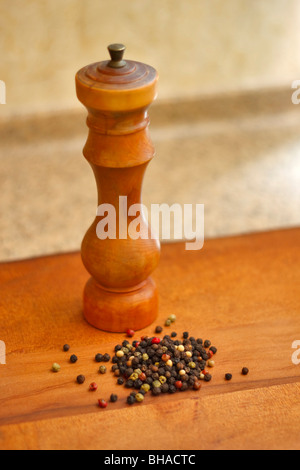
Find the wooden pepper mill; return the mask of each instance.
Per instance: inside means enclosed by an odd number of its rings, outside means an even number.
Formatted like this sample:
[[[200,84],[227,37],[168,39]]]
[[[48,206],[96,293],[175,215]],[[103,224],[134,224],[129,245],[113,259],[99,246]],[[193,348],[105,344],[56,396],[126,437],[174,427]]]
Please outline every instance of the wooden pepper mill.
[[[98,205],[111,204],[116,210],[116,238],[97,237],[97,224],[104,219],[104,214],[98,215],[84,237],[81,251],[83,263],[91,276],[84,289],[84,314],[87,321],[94,326],[102,330],[114,332],[123,332],[130,328],[136,330],[141,329],[154,321],[158,311],[158,296],[157,289],[150,275],[158,263],[160,254],[159,240],[151,237],[150,229],[141,213],[140,232],[149,236],[132,240],[128,234],[128,227],[133,219],[122,204],[120,208],[120,195],[122,201],[127,201],[128,208],[134,204],[141,204],[141,193],[143,177],[148,164],[154,155],[154,148],[149,137],[148,125],[149,121],[147,109],[156,96],[156,88],[158,77],[156,70],[150,66],[141,63],[123,59],[125,48],[122,44],[113,44],[108,47],[111,59],[86,66],[76,74],[76,83],[77,97],[88,110],[87,124],[89,128],[89,135],[83,153],[93,169],[98,189]]]

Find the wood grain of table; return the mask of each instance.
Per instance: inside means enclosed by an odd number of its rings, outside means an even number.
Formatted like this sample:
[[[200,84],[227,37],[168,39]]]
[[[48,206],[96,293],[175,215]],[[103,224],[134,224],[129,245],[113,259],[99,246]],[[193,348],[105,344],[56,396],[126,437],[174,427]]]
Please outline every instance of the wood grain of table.
[[[183,243],[163,244],[161,261],[154,275],[160,294],[160,312],[155,324],[137,333],[152,335],[156,325],[163,324],[167,316],[174,312],[178,318],[173,327],[163,329],[165,334],[174,329],[181,335],[186,330],[194,336],[209,339],[218,348],[212,382],[204,383],[201,390],[154,397],[148,394],[143,404],[126,405],[128,390],[116,384],[116,379],[110,372],[100,376],[94,357],[97,352],[112,354],[114,345],[125,339],[125,335],[101,332],[88,325],[82,316],[82,291],[88,275],[83,266],[78,252],[17,262],[0,264],[0,339],[6,343],[6,365],[0,365],[0,449],[27,449],[188,450],[201,449],[300,449],[300,366],[292,363],[292,343],[300,338],[300,228],[205,241],[204,249],[200,251],[185,251]],[[98,397],[108,399],[112,392],[119,394],[119,401],[103,410],[97,406]],[[95,380],[100,387],[96,393],[88,392],[88,384]],[[61,371],[57,375],[51,371],[53,361],[61,364]],[[78,385],[75,378],[82,373],[87,377],[85,385]],[[69,356],[74,353],[80,358],[76,364],[69,364]],[[251,370],[247,378],[240,374],[244,365]],[[223,375],[228,372],[233,374],[233,382],[226,382]],[[71,345],[70,353],[64,353],[61,348],[66,342]]]

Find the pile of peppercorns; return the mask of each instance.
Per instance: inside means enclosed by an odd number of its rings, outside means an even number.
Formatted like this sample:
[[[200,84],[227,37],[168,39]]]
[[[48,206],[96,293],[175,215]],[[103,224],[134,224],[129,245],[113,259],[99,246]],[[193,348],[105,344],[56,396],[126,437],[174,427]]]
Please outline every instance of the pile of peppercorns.
[[[214,367],[214,361],[210,360],[218,351],[208,340],[204,341],[199,338],[189,337],[189,332],[184,332],[182,341],[172,339],[170,335],[166,335],[162,338],[145,336],[139,341],[130,342],[126,340],[115,346],[115,354],[112,359],[113,364],[112,371],[118,378],[117,383],[126,387],[134,389],[138,392],[132,392],[127,399],[128,404],[143,401],[146,392],[152,391],[152,395],[157,396],[163,393],[172,393],[185,391],[189,389],[199,390],[201,386],[201,379],[209,383],[213,377],[207,372],[207,367]]]
[[[159,396],[160,394],[182,392],[189,389],[200,390],[202,381],[209,382],[213,379],[207,368],[213,368],[215,364],[213,357],[217,352],[217,348],[211,345],[211,341],[189,336],[189,332],[184,332],[182,340],[172,339],[177,337],[177,333],[173,331],[170,335],[165,335],[162,339],[156,336],[149,337],[144,335],[139,341],[135,340],[131,343],[127,340],[115,346],[111,370],[117,378],[117,384],[133,390],[127,398],[127,402],[130,406],[136,402],[142,402],[146,394],[151,391],[152,395]],[[111,357],[108,353],[102,354],[97,353],[94,358],[97,363],[110,362]],[[175,315],[171,315],[166,321],[165,326],[170,326],[176,319]],[[96,383],[92,382],[89,387],[89,391],[94,392],[99,388]],[[76,380],[78,384],[83,384],[85,380],[85,375],[79,375]],[[99,399],[98,403],[101,408],[107,408],[107,402],[103,399]],[[62,368],[55,362],[52,367],[53,372],[59,372]],[[106,374],[107,368],[102,364],[99,368],[99,374]],[[115,394],[111,394],[110,403],[116,402],[119,397]],[[73,353],[70,358],[70,363],[75,364],[78,359]],[[131,339],[135,334],[134,330],[128,329],[126,333]],[[164,329],[160,326],[156,326],[155,334],[160,334]],[[232,381],[232,374],[225,374],[225,381]],[[242,370],[242,375],[248,375],[249,369],[245,367]],[[66,344],[62,349],[66,352],[70,351],[70,346]]]

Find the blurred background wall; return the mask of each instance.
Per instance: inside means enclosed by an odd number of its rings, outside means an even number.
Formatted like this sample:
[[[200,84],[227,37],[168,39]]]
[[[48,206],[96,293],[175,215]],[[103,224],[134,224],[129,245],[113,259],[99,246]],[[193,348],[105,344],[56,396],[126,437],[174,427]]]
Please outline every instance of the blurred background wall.
[[[1,115],[61,108],[79,107],[74,92],[74,73],[85,64],[105,59],[107,55],[106,46],[112,42],[121,42],[127,45],[127,57],[149,63],[158,69],[160,74],[160,99],[175,99],[231,90],[287,85],[299,76],[300,62],[300,0],[91,0],[0,0],[0,79],[6,81],[8,106],[1,110]]]
[[[88,133],[85,123],[86,111],[76,99],[74,74],[85,65],[108,58],[107,45],[113,42],[121,42],[127,45],[126,57],[153,65],[160,74],[158,101],[151,107],[151,133],[157,152],[147,171],[143,191],[144,202],[148,207],[152,203],[205,203],[205,237],[217,237],[300,225],[300,150],[299,107],[291,103],[292,81],[300,79],[300,0],[0,0],[0,80],[5,81],[7,93],[6,104],[0,106],[0,260],[9,260],[78,249],[84,234],[94,218],[96,209],[96,188],[92,172],[81,153]]]

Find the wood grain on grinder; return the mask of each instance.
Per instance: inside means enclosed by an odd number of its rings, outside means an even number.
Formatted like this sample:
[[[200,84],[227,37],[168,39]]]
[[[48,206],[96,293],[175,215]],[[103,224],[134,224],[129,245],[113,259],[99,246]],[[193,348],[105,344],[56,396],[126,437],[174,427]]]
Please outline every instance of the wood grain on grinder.
[[[130,407],[124,403],[129,391],[118,385],[111,373],[100,375],[94,357],[97,352],[112,354],[114,345],[126,338],[123,334],[101,332],[93,328],[84,320],[82,312],[82,289],[88,278],[78,253],[46,257],[0,265],[0,339],[6,343],[7,352],[6,365],[0,365],[0,449],[212,449],[300,449],[300,366],[292,363],[292,342],[300,338],[300,229],[294,229],[207,241],[202,251],[185,251],[183,243],[163,245],[161,263],[154,276],[160,292],[160,310],[157,322],[136,335],[153,334],[156,324],[163,324],[167,316],[174,312],[178,320],[169,328],[164,328],[164,333],[189,331],[194,336],[209,339],[218,348],[212,383],[204,384],[201,391],[191,391],[156,397],[147,394],[144,403]],[[97,398],[108,398],[112,392],[119,394],[119,401],[102,410],[97,405]],[[88,392],[88,385],[95,380],[100,388],[96,393]],[[61,373],[50,372],[53,361],[61,364]],[[85,385],[75,384],[79,373],[87,376]],[[233,382],[225,383],[223,375],[228,372],[233,374]],[[80,360],[75,364],[69,364],[70,354],[76,354]],[[240,370],[245,366],[251,370],[249,376],[243,377]],[[69,353],[62,352],[64,343],[72,345]]]

